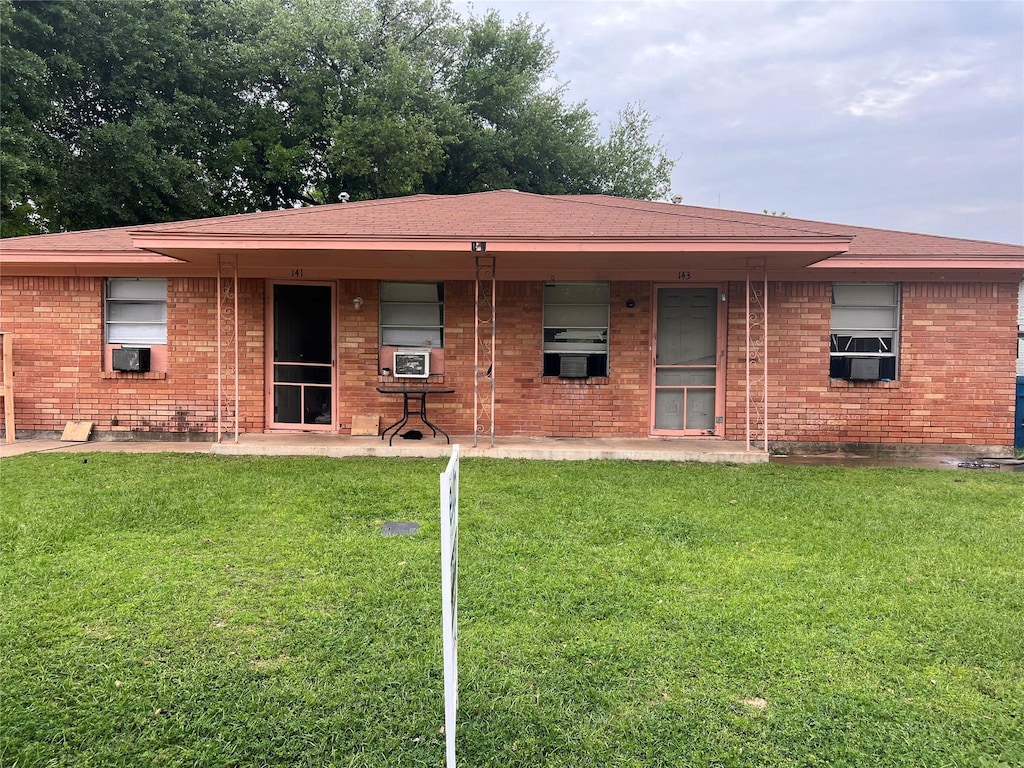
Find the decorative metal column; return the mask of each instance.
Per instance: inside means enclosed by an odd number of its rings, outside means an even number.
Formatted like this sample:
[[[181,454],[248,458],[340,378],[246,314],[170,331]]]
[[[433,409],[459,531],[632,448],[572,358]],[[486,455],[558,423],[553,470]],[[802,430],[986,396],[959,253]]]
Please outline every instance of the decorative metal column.
[[[473,446],[476,447],[479,434],[490,432],[490,447],[494,447],[495,360],[495,302],[496,286],[494,257],[476,256],[475,302],[474,406],[475,416]]]
[[[746,450],[751,450],[754,443],[760,442],[764,451],[768,450],[768,291],[767,267],[765,260],[748,259],[746,273]]]
[[[225,431],[233,431],[234,442],[238,443],[239,435],[238,312],[238,279],[237,256],[218,253],[217,299],[217,443],[223,442]],[[233,391],[225,391],[225,375],[228,380],[228,389]]]

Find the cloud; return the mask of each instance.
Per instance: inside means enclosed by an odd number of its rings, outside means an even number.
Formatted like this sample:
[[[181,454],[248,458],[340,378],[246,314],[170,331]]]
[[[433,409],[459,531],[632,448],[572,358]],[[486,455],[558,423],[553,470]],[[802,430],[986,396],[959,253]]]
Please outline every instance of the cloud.
[[[570,100],[586,102],[606,127],[625,104],[640,101],[658,120],[654,128],[670,154],[679,157],[672,188],[690,203],[752,210],[785,209],[792,215],[845,223],[916,229],[925,221],[939,234],[1020,241],[1024,221],[1024,2],[601,2],[597,0],[516,2],[489,0],[506,17],[524,12],[547,27],[560,56],[556,70]]]
[[[892,118],[906,115],[916,103],[926,98],[929,94],[952,82],[970,77],[973,73],[968,69],[952,69],[944,71],[930,70],[915,74],[906,74],[893,78],[889,83],[865,89],[856,94],[841,110],[855,117],[871,117]]]

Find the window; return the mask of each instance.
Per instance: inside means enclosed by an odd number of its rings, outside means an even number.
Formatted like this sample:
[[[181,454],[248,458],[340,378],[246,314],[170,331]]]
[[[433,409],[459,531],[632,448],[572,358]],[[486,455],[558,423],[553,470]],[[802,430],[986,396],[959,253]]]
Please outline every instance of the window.
[[[577,378],[608,375],[608,343],[610,288],[609,283],[547,283],[544,288],[543,327],[543,375]]]
[[[896,379],[899,318],[899,285],[895,283],[833,283],[830,342],[830,377],[835,378],[861,378],[849,375],[850,370],[863,369],[865,363],[856,361],[878,360],[877,375],[863,378]],[[867,363],[873,371],[874,363]]]
[[[444,306],[444,283],[422,283],[382,282],[381,287],[380,316],[380,342],[381,346],[443,348]]]
[[[105,336],[107,344],[147,345],[167,343],[167,281],[163,279],[137,279],[109,278],[106,282],[105,309]]]

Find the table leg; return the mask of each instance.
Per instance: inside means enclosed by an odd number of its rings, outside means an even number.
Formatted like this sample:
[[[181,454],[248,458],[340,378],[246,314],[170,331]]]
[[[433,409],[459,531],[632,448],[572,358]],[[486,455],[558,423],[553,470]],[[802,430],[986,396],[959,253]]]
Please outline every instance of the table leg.
[[[426,414],[426,393],[423,393],[421,399],[421,407],[420,416],[422,421],[431,428],[435,437],[439,433],[445,436],[446,443],[450,444],[450,438],[446,432],[429,421]]]
[[[403,394],[403,414],[400,419],[383,430],[381,437],[382,440],[386,438],[390,430],[395,429],[388,441],[388,446],[392,445],[393,437],[397,435],[401,428],[407,424],[409,417],[409,411],[408,394]]]

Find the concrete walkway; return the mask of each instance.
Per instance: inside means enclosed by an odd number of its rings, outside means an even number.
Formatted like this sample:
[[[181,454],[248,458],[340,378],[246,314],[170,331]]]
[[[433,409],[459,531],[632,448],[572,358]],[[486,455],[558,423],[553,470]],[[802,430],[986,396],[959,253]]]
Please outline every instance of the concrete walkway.
[[[241,434],[239,443],[187,442],[152,440],[111,441],[95,440],[84,443],[63,442],[57,439],[20,439],[12,444],[0,443],[0,459],[32,452],[123,452],[146,453],[169,452],[209,453],[221,455],[304,456],[354,457],[358,456],[439,458],[450,456],[450,446],[435,437],[414,441],[399,439],[391,446],[379,438],[304,433],[300,434]],[[498,438],[492,449],[486,439],[478,440],[479,446],[472,448],[472,436],[453,437],[453,443],[461,444],[463,456],[545,460],[593,460],[608,459],[716,462],[747,464],[768,462],[769,458],[763,451],[746,450],[743,443],[718,440],[644,439]],[[771,461],[778,464],[848,467],[910,467],[956,469],[980,469],[1024,472],[1024,459],[1008,457],[980,460],[947,446],[919,456],[875,457],[844,453],[772,456]]]
[[[205,452],[222,455],[306,456],[353,457],[357,456],[438,458],[450,455],[451,447],[439,438],[427,438],[417,441],[398,439],[390,446],[381,438],[304,433],[300,434],[242,434],[238,443],[147,441],[91,441],[84,443],[67,443],[53,439],[27,439],[0,446],[0,458],[31,452],[51,451],[62,452],[122,451],[127,452]],[[499,438],[491,448],[488,439],[479,439],[475,449],[472,436],[453,436],[452,443],[462,445],[462,456],[546,460],[605,460],[729,462],[747,464],[768,462],[767,454],[759,450],[746,450],[744,443],[720,440],[650,439]]]
[[[123,452],[146,453],[171,452],[209,453],[213,443],[206,442],[136,441],[90,441],[83,443],[62,441],[58,439],[42,438],[20,438],[13,443],[0,443],[0,459],[34,452]]]
[[[755,450],[746,451],[743,443],[720,440],[646,439],[531,438],[527,437],[496,438],[494,447],[490,447],[489,438],[478,438],[478,447],[474,448],[471,436],[452,436],[452,444],[460,443],[463,456],[478,457],[545,460],[599,460],[620,459],[642,461],[689,461],[745,463],[762,463],[768,460],[767,453]],[[377,437],[356,437],[344,435],[306,434],[289,435],[275,434],[250,434],[241,436],[239,443],[227,442],[214,445],[211,452],[222,455],[315,455],[337,457],[359,456],[436,458],[450,455],[451,447],[438,437],[413,440],[396,439],[392,445]]]

